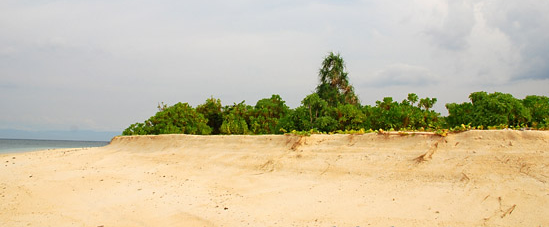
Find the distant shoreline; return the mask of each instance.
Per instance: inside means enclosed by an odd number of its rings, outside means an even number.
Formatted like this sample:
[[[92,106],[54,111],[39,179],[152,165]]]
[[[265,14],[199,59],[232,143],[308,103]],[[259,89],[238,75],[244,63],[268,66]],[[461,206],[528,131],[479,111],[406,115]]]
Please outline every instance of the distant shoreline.
[[[8,129],[0,129],[0,138],[11,139],[21,139],[44,140],[48,140],[89,141],[109,141],[113,137],[121,134],[120,132],[112,131],[97,131],[85,130],[69,131],[55,130],[33,131],[24,130]]]
[[[38,151],[43,150],[58,149],[75,148],[100,147],[108,145],[110,143],[107,141],[88,141],[66,140],[54,140],[32,139],[12,139],[0,138],[0,154],[21,153]]]
[[[51,141],[74,142],[108,142],[110,141],[102,140],[79,140],[61,139],[34,139],[16,138],[0,138],[0,140],[26,140],[43,141]]]

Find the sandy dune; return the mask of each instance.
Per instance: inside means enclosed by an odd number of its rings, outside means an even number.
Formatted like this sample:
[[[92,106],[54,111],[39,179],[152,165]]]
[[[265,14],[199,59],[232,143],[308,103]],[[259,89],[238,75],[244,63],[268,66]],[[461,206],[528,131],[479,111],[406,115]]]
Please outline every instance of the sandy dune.
[[[235,226],[324,226],[328,227],[383,226],[549,226],[549,132],[504,130],[500,131],[473,131],[441,137],[430,135],[315,135],[308,137],[286,136],[200,136],[178,135],[128,137],[116,137],[107,147],[88,149],[71,149],[0,155],[0,226]]]

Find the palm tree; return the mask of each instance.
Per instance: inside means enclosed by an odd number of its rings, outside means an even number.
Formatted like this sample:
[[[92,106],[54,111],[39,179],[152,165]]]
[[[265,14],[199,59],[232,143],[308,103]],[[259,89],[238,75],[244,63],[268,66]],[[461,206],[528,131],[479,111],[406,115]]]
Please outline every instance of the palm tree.
[[[321,98],[327,101],[330,106],[336,106],[340,103],[345,104],[351,104],[355,105],[359,103],[358,97],[355,95],[353,86],[349,83],[344,61],[339,54],[335,54],[331,51],[328,56],[326,56],[319,71],[320,84],[317,86],[316,91]]]
[[[417,94],[413,93],[409,93],[407,97],[407,99],[411,104],[412,106],[417,102],[419,98]]]

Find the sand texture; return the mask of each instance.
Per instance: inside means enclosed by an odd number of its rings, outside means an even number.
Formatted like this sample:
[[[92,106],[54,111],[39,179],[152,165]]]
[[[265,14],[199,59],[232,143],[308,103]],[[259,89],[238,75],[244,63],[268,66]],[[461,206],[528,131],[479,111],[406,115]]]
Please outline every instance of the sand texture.
[[[549,132],[500,130],[496,131],[470,131],[442,137],[434,135],[382,135],[373,133],[361,135],[314,135],[307,137],[278,135],[260,136],[201,136],[179,135],[116,137],[107,147],[84,149],[67,149],[0,155],[0,226],[89,226],[93,227],[158,226],[324,226],[328,227],[403,226],[549,226]]]

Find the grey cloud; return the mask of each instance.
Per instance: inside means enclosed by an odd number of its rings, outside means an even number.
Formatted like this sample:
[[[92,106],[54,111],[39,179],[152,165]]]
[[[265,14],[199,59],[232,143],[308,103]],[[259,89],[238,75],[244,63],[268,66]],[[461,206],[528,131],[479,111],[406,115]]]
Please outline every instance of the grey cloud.
[[[519,49],[522,60],[519,62],[520,66],[518,73],[514,75],[513,80],[530,79],[545,79],[549,78],[549,65],[546,63],[549,62],[549,1],[539,0],[525,0],[521,1],[513,0],[504,2],[507,4],[497,4],[493,1],[488,2],[492,4],[484,4],[482,8],[484,14],[487,22],[490,26],[500,31],[506,35],[515,47]]]
[[[0,89],[16,89],[20,87],[20,86],[13,83],[5,83],[1,81],[0,82]]]
[[[352,83],[356,85],[356,91],[366,98],[371,96],[371,91],[387,92],[386,97],[418,91],[431,98],[433,88],[442,90],[447,97],[467,97],[469,91],[453,90],[450,95],[445,93],[450,83],[469,85],[461,80],[477,77],[483,81],[508,80],[507,72],[523,71],[524,75],[543,75],[549,51],[541,43],[548,36],[538,31],[545,29],[548,19],[542,14],[529,18],[499,12],[513,12],[500,1],[470,0],[441,2],[429,0],[365,1],[314,1],[310,0],[256,1],[245,0],[227,1],[176,1],[170,0],[148,1],[113,0],[109,1],[27,1],[8,0],[0,2],[0,105],[6,107],[0,115],[0,125],[23,125],[30,128],[43,129],[67,128],[77,124],[81,129],[120,130],[132,123],[144,120],[154,113],[156,104],[161,101],[171,104],[181,101],[196,106],[212,95],[227,104],[244,100],[249,104],[278,92],[292,107],[298,106],[302,98],[314,90],[321,61],[328,51],[340,52],[347,63]],[[505,27],[514,20],[518,20],[521,28]],[[493,13],[485,17],[489,27],[478,16]],[[515,71],[514,59],[523,68]],[[536,94],[548,94],[545,90],[537,89]],[[526,0],[539,6],[541,1]],[[548,84],[548,79],[537,84]],[[532,38],[535,32],[539,38]]]
[[[523,1],[511,0],[505,2],[494,0],[462,0],[458,1],[448,1],[446,10],[435,10],[443,15],[441,25],[431,25],[426,33],[439,59],[431,59],[442,66],[432,66],[452,77],[454,81],[462,80],[470,84],[478,83],[488,85],[513,83],[520,80],[537,80],[549,78],[549,46],[547,42],[549,38],[549,2],[540,0],[527,0]]]
[[[366,86],[384,87],[405,85],[410,86],[422,86],[436,84],[439,82],[439,78],[435,75],[428,69],[423,67],[405,64],[392,64],[376,72],[374,76],[370,81],[365,83]]]
[[[473,6],[465,0],[447,0],[447,12],[443,20],[442,25],[427,30],[426,34],[430,36],[433,43],[440,48],[448,50],[457,51],[462,50],[468,47],[468,43],[467,39],[471,32],[475,24],[475,19]]]

